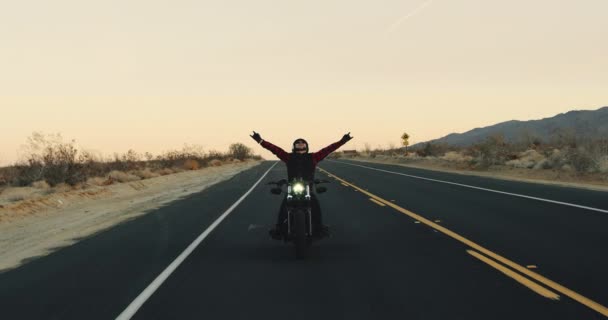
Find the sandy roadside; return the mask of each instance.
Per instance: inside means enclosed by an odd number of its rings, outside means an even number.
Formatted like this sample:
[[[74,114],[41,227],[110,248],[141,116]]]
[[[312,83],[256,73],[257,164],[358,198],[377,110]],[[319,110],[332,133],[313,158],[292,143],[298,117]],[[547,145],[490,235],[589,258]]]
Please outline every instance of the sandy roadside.
[[[212,185],[230,178],[240,172],[259,165],[261,161],[246,161],[248,162],[230,164],[193,171],[188,171],[134,182],[56,193],[30,200],[22,201],[0,208],[0,271],[19,266],[24,260],[48,254],[54,250],[74,243],[79,239],[108,228],[121,222],[146,213],[167,203],[200,191]]]
[[[386,164],[397,165],[407,167],[422,169],[465,175],[484,177],[506,180],[542,184],[569,187],[608,192],[608,182],[587,183],[579,182],[552,180],[539,178],[530,178],[530,169],[524,169],[504,171],[493,171],[483,172],[467,170],[461,170],[448,168],[435,164],[422,162],[412,163],[401,163],[390,160],[379,160],[368,158],[350,158],[346,159],[360,162],[364,162]]]

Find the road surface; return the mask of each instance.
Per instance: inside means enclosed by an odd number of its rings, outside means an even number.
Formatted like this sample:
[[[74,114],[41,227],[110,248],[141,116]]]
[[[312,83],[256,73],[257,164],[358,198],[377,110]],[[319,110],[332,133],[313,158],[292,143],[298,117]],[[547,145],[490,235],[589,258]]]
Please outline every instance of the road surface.
[[[321,163],[317,177],[331,180],[327,193],[319,195],[325,222],[331,226],[332,237],[315,244],[307,261],[295,260],[292,247],[268,237],[267,230],[276,218],[280,197],[271,194],[266,183],[285,178],[285,165],[269,161],[200,192],[88,238],[17,268],[0,274],[0,318],[6,319],[202,319],[601,319],[608,316],[608,195],[602,192],[508,181],[370,163],[327,160]]]

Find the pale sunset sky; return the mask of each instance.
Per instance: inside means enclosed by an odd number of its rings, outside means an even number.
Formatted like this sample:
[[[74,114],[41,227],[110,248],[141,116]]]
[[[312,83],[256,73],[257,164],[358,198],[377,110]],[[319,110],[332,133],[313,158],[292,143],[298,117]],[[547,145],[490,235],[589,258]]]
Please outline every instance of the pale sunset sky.
[[[313,151],[337,140],[349,130],[355,138],[345,148],[397,144],[403,131],[409,132],[413,143],[512,119],[525,120],[542,118],[575,109],[595,109],[608,105],[608,1],[604,0],[398,0],[376,1],[336,0],[279,1],[259,0],[186,1],[120,0],[88,1],[76,0],[0,1],[0,166],[17,161],[19,148],[33,132],[60,133],[67,139],[75,139],[81,147],[108,155],[132,149],[156,153],[182,147],[184,143],[202,145],[205,149],[225,150],[231,142],[244,142],[266,158],[272,157],[248,137],[252,129],[261,133],[264,138],[287,149],[296,137],[307,138]]]

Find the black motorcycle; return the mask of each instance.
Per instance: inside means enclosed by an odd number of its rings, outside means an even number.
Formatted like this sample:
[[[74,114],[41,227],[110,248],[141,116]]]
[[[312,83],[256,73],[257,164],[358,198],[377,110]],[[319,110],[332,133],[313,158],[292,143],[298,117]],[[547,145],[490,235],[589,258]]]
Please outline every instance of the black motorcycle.
[[[296,257],[300,259],[306,257],[313,241],[322,238],[313,232],[313,225],[311,200],[312,186],[316,186],[316,193],[323,193],[328,190],[324,187],[317,185],[330,182],[326,180],[315,180],[311,183],[303,180],[294,180],[290,182],[284,179],[283,180],[267,183],[276,186],[270,190],[273,194],[280,195],[283,190],[282,186],[287,185],[286,205],[287,217],[285,224],[280,228],[283,240],[287,242],[293,242],[295,246]]]

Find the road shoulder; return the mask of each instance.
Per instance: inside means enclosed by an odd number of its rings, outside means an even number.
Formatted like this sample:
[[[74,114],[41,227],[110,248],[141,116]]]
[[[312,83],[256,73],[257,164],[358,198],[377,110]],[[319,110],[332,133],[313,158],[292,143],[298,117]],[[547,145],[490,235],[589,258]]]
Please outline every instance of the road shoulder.
[[[20,214],[19,219],[5,220],[0,224],[0,271],[17,267],[29,259],[46,255],[59,248],[71,245],[81,239],[116,225],[126,220],[135,218],[188,195],[199,192],[215,184],[229,179],[237,174],[260,164],[260,161],[248,161],[243,163],[225,165],[220,167],[213,167],[133,182],[95,188],[85,191],[75,191],[52,195],[45,201],[51,204],[24,216],[18,212],[3,212],[7,214]]]
[[[465,170],[460,170],[452,169],[430,165],[420,164],[415,164],[399,163],[392,161],[355,158],[349,158],[347,159],[337,159],[339,160],[356,161],[356,162],[376,164],[394,165],[411,168],[418,169],[455,174],[470,176],[489,178],[510,181],[530,183],[544,185],[548,185],[581,189],[599,191],[608,192],[608,186],[585,183],[581,183],[560,181],[540,179],[533,179],[514,176],[510,176],[504,173],[490,172],[481,172]]]

